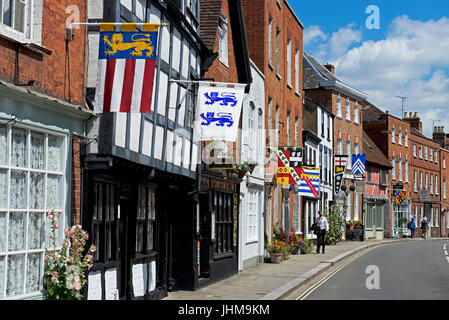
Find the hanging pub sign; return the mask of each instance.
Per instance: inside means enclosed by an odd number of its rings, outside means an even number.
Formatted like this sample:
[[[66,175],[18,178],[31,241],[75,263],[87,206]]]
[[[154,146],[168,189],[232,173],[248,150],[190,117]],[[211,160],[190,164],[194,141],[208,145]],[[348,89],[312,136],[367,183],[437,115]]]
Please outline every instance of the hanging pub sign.
[[[335,176],[334,191],[337,196],[340,192],[341,186],[345,171],[348,157],[347,155],[335,155],[334,158],[334,174]]]
[[[352,157],[352,172],[350,172],[354,175],[361,175],[365,174],[365,165],[366,155],[364,154],[353,154]]]
[[[196,114],[193,137],[194,141],[222,140],[235,142],[237,134],[241,110],[246,84],[232,83],[199,82]]]
[[[95,113],[121,112],[149,113],[151,108],[154,76],[156,59],[158,32],[159,24],[143,24],[143,31],[137,31],[136,23],[122,23],[122,31],[115,31],[115,23],[100,23],[99,57],[95,104],[94,109]]]
[[[302,161],[302,148],[284,147],[278,147],[278,163],[277,174],[276,178],[277,184],[286,185],[294,185],[299,183],[300,179],[300,172]]]

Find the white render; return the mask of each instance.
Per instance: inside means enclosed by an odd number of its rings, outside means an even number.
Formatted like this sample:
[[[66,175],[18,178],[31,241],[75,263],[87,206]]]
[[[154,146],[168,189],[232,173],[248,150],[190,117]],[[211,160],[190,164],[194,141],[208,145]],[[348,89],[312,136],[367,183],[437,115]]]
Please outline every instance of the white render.
[[[257,165],[251,175],[248,171],[240,186],[240,191],[239,242],[238,270],[242,270],[263,262],[264,250],[264,188],[265,134],[265,106],[264,77],[251,60],[251,66],[252,80],[250,91],[246,98],[244,99],[242,109],[242,129],[240,151],[241,149],[241,163],[250,159],[257,161]]]

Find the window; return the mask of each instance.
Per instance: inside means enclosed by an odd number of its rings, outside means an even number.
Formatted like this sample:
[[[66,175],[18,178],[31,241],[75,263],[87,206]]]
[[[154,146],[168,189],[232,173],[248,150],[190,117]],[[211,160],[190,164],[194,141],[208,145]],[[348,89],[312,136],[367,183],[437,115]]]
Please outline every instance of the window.
[[[439,195],[438,194],[438,177],[439,176],[435,175],[435,194]]]
[[[296,48],[295,53],[295,91],[299,96],[300,92],[299,84],[300,68],[300,57],[299,50],[300,49]]]
[[[292,70],[291,66],[292,66],[291,60],[292,52],[291,43],[291,39],[289,38],[287,38],[287,50],[286,54],[287,66],[287,84],[290,88],[292,84],[292,79],[291,74]]]
[[[443,163],[444,164],[442,164],[444,169],[445,167],[446,169],[446,158],[447,157],[443,156],[443,161],[442,159]]]
[[[256,241],[257,241],[258,237],[257,226],[257,210],[258,196],[258,192],[252,191],[248,191],[248,201],[247,222],[247,242]]]
[[[328,114],[327,120],[328,118],[327,125],[327,138],[329,142],[331,137],[330,133],[331,119],[331,118]]]
[[[324,110],[321,110],[321,137],[325,138],[325,115]]]
[[[434,155],[434,162],[437,163],[438,163],[438,152],[439,151],[435,150]]]
[[[431,173],[430,178],[430,194],[433,194],[433,176]]]
[[[424,189],[423,188],[423,174],[424,173],[420,172],[420,190]]]
[[[248,119],[248,141],[250,148],[249,147],[248,152],[249,150],[248,157],[254,158],[253,157],[252,153],[256,151],[257,151],[256,144],[257,146],[257,137],[255,124],[256,118],[256,112],[254,103],[251,100],[250,105]]]
[[[408,132],[406,128],[406,130],[404,139],[404,143],[405,147],[408,147]]]
[[[0,2],[0,13],[1,11],[0,20],[1,24],[8,27],[13,29],[18,32],[25,35],[27,39],[31,37],[31,23],[32,19],[31,14],[32,8],[32,4],[31,0],[4,0]],[[7,30],[4,31],[7,32]]]
[[[98,248],[94,254],[94,261],[103,263],[109,261],[117,259],[117,241],[116,234],[118,225],[117,204],[117,188],[115,184],[95,181],[93,188],[93,195],[96,200],[93,204],[92,223],[92,242]]]
[[[418,191],[417,184],[417,171],[414,171],[413,182],[414,187],[414,191],[416,192]]]
[[[359,115],[358,111],[358,107],[357,103],[354,107],[354,123],[358,124],[359,122]]]
[[[351,121],[351,114],[350,103],[348,100],[346,103],[346,120]]]
[[[426,145],[424,148],[424,155],[426,162],[428,159],[428,149]]]
[[[342,118],[342,111],[341,100],[339,97],[337,100],[337,109],[336,116],[340,118]]]
[[[398,136],[398,144],[401,145],[402,145],[402,131],[401,127],[399,127]]]
[[[391,138],[391,142],[394,143],[395,143],[395,128],[393,124],[392,131],[391,136],[392,134]]]
[[[290,146],[291,146],[291,113],[289,110],[287,113],[287,122],[286,127],[287,145]]]
[[[295,117],[295,147],[299,147],[299,118],[297,117]]]
[[[190,10],[195,17],[197,17],[198,11],[198,0],[187,0],[187,5]]]
[[[276,31],[276,72],[279,77],[280,77],[280,45],[281,47],[280,38],[280,31],[278,28]]]
[[[396,178],[396,162],[395,157],[393,154],[392,161],[392,179],[395,180]]]
[[[272,41],[273,33],[273,21],[271,15],[269,15],[268,34],[268,62],[271,67],[273,64],[273,50],[272,45],[273,45]]]
[[[400,155],[398,163],[399,167],[398,169],[399,171],[399,181],[403,181],[403,177],[402,164],[402,156]]]
[[[413,144],[413,155],[416,159],[417,156],[416,149],[416,144]]]
[[[342,140],[343,139],[339,138],[337,140],[337,151],[338,155],[342,155],[343,153],[343,145]]]
[[[432,163],[433,161],[433,152],[431,148],[429,148],[429,159]]]
[[[326,184],[328,183],[328,179],[327,181],[328,175],[328,164],[327,159],[328,161],[327,156],[327,149],[325,146],[324,151],[324,164],[323,162],[324,170],[324,181],[322,181]]]
[[[346,153],[348,156],[347,165],[347,169],[351,169],[352,167],[352,154],[351,145],[351,141],[348,140],[346,144]]]
[[[419,158],[422,159],[423,159],[422,148],[421,144],[419,147]]]
[[[425,176],[425,190],[428,190],[428,173],[426,173]]]
[[[65,197],[66,179],[65,175],[66,151],[66,136],[45,132],[24,127],[4,126],[0,128],[0,299],[34,293],[38,293],[42,288],[42,280],[44,268],[44,251],[52,246],[49,238],[51,224],[45,213],[52,209],[59,214],[57,219],[61,227],[58,231],[57,240],[58,245],[62,239],[62,230],[68,226],[65,220]]]
[[[277,142],[276,146],[279,146],[280,132],[280,127],[279,129],[280,121],[280,109],[279,105],[276,105],[276,120],[275,118],[276,124],[275,122],[276,130],[276,142]]]
[[[218,28],[219,48],[219,60],[226,66],[228,66],[228,27],[227,18],[222,12],[220,15]]]
[[[409,180],[409,168],[408,159],[406,159],[405,164],[405,180],[408,184]]]
[[[233,243],[233,233],[232,194],[214,191],[213,200],[213,216],[215,219],[215,253],[218,254],[224,253],[232,251]]]

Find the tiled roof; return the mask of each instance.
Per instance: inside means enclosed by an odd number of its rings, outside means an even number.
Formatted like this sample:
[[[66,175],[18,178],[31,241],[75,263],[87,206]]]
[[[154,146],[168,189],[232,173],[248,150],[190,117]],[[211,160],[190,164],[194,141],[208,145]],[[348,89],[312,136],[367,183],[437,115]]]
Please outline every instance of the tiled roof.
[[[204,43],[210,50],[214,49],[215,42],[218,29],[218,25],[222,4],[222,0],[201,0],[200,3],[201,8],[200,13],[200,36]]]
[[[364,130],[362,139],[363,141],[363,152],[365,153],[367,162],[373,163],[383,167],[393,168],[391,163],[377,146],[371,139],[365,131]]]
[[[307,53],[303,51],[303,75],[304,89],[315,89],[320,87],[320,81],[325,80],[337,80],[337,78],[326,68],[317,61],[317,60]]]

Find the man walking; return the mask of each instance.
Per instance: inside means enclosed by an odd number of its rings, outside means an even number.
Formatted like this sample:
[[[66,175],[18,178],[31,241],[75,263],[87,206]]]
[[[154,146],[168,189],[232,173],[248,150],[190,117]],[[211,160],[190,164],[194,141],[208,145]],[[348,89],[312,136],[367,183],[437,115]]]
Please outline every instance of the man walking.
[[[414,237],[416,226],[416,224],[413,217],[412,217],[410,222],[409,223],[409,227],[411,234],[411,238],[415,238]]]
[[[317,230],[318,228],[317,239],[317,247],[316,252],[318,255],[320,251],[320,247],[322,247],[322,252],[324,255],[325,251],[325,238],[326,232],[330,231],[329,230],[329,227],[327,218],[323,216],[323,214],[321,210],[318,211],[319,216],[316,220]]]
[[[427,234],[428,226],[427,218],[425,216],[421,222],[422,238],[425,239],[427,238]]]

